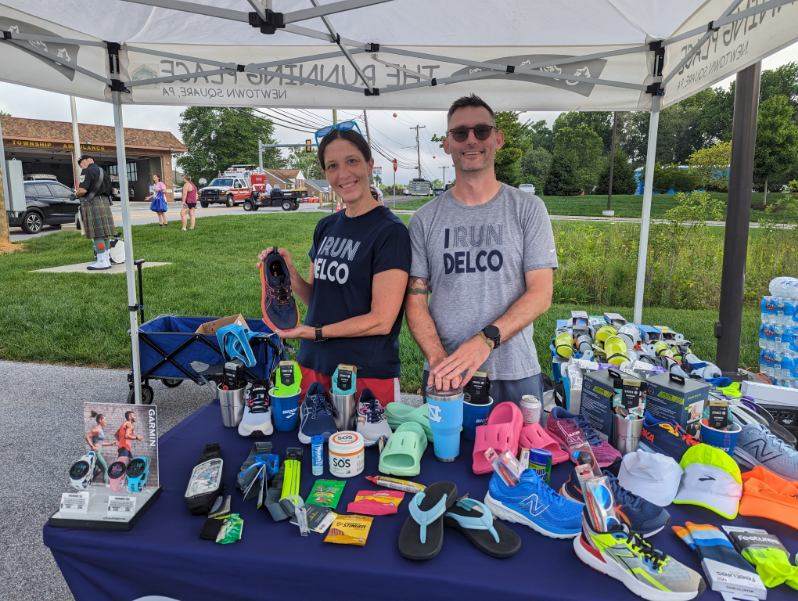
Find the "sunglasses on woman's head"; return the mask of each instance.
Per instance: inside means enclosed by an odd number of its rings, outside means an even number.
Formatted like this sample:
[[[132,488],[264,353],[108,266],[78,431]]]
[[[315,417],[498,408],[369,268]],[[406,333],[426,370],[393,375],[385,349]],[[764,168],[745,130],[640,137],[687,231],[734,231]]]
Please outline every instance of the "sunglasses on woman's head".
[[[349,120],[321,128],[315,132],[315,139],[317,144],[319,144],[323,138],[334,130],[343,131],[355,130],[362,135],[357,122],[353,120]]]
[[[488,139],[495,128],[495,126],[487,124],[479,124],[473,127],[467,127],[463,126],[450,129],[449,132],[455,141],[459,142],[463,142],[467,140],[470,131],[473,131],[477,140],[483,141]]]

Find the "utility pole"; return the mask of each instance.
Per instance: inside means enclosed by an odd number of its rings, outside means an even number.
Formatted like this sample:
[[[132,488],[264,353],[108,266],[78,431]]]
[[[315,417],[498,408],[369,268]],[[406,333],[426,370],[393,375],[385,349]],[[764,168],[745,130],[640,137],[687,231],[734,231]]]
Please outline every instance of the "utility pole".
[[[332,117],[333,123],[334,125],[338,123],[337,109],[332,109]]]
[[[607,206],[606,210],[602,213],[606,216],[613,216],[614,212],[611,207],[612,196],[613,192],[614,169],[614,165],[616,150],[617,122],[617,112],[613,112],[613,117],[611,133],[611,145],[609,161],[608,187]]]
[[[262,140],[258,139],[258,159],[259,171],[263,171],[264,170],[263,159],[263,154],[264,146]]]
[[[6,210],[6,203],[10,203],[10,199],[8,195],[8,185],[6,171],[6,163],[2,129],[2,118],[0,118],[0,185],[0,214],[0,252],[8,251],[12,249],[10,241],[8,220]]]
[[[371,147],[371,143],[369,125],[367,116],[367,112],[364,108],[363,112],[364,126],[365,124],[367,142]]]
[[[442,171],[442,179],[444,187],[445,187],[446,183],[446,174],[447,166],[443,166],[441,167]]]
[[[80,179],[80,168],[77,162],[78,158],[81,156],[79,130],[78,127],[76,102],[74,96],[70,96],[70,104],[72,127],[73,153],[73,162],[72,166],[73,174],[73,187],[77,189]]]
[[[417,164],[418,178],[421,179],[422,177],[421,171],[420,156],[420,143],[419,130],[426,127],[418,124],[415,126],[409,128],[411,129],[415,129],[416,133],[417,157]]]

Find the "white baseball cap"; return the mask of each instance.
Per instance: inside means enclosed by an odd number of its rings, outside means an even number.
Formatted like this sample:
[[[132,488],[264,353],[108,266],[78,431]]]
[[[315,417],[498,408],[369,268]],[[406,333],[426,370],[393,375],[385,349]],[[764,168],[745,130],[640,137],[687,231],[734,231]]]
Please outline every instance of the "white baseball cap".
[[[721,449],[703,443],[694,446],[686,451],[680,463],[685,472],[677,495],[673,502],[677,504],[691,504],[700,506],[710,510],[727,519],[735,519],[738,513],[739,503],[743,491],[740,469],[736,462]]]
[[[683,471],[673,458],[659,453],[638,450],[625,455],[622,461],[618,476],[619,484],[628,491],[656,505],[663,507],[671,504],[678,491]]]

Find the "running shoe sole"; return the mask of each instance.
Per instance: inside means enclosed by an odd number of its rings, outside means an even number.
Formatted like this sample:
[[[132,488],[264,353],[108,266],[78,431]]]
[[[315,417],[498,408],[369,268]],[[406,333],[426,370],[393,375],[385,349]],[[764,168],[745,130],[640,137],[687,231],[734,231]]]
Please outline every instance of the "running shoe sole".
[[[574,550],[578,558],[587,565],[597,571],[618,580],[632,592],[638,596],[649,601],[687,601],[696,597],[703,591],[685,592],[681,593],[666,591],[645,585],[631,574],[613,562],[609,562],[599,558],[587,548],[581,534],[573,540]]]
[[[565,498],[574,502],[584,505],[584,501],[578,498],[574,498],[573,496],[568,494],[566,485],[564,483],[559,490],[559,493]],[[667,524],[666,524],[654,530],[648,532],[642,533],[643,538],[649,538],[657,534],[663,530]]]
[[[486,493],[484,500],[486,505],[490,508],[494,516],[505,521],[524,525],[531,528],[540,534],[555,539],[569,539],[579,535],[579,532],[573,534],[552,532],[543,528],[518,512],[505,506],[492,498],[490,493]]]

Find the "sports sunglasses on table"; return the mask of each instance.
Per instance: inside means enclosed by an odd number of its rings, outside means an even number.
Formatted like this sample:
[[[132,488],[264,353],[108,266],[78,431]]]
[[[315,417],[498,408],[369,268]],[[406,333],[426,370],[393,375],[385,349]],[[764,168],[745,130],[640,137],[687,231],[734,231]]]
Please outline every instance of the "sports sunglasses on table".
[[[318,145],[324,137],[334,130],[343,131],[355,130],[362,135],[362,134],[356,121],[349,120],[321,128],[315,132],[315,140]]]
[[[482,141],[487,140],[495,128],[495,126],[487,124],[479,124],[473,127],[457,127],[449,130],[449,132],[455,141],[459,142],[463,142],[467,140],[470,131],[473,131],[476,139]]]

